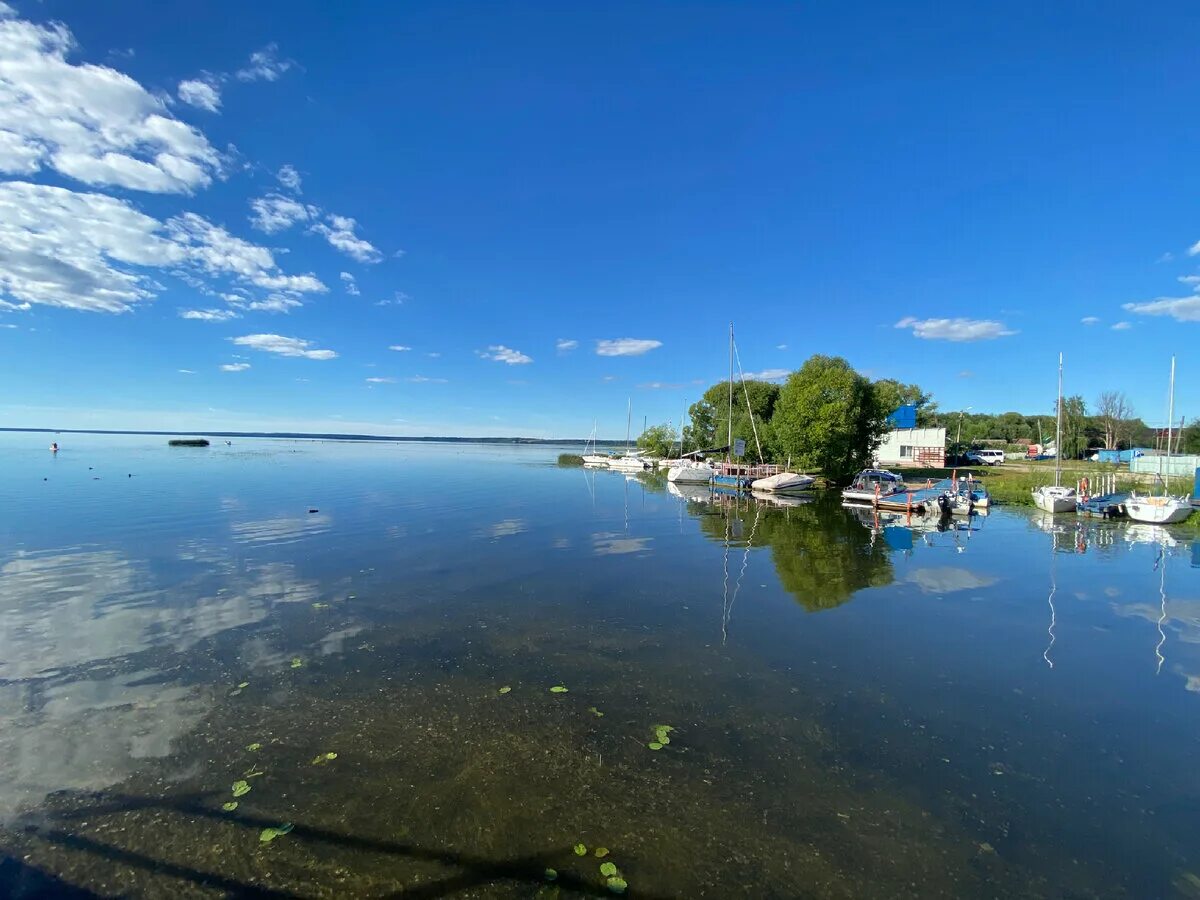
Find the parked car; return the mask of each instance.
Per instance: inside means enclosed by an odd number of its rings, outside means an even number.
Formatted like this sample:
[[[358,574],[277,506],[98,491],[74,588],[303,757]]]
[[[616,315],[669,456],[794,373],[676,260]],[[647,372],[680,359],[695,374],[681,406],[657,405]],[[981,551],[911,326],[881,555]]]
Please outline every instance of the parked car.
[[[1002,464],[1005,460],[1005,455],[1004,451],[995,449],[981,449],[969,451],[965,458],[970,462],[979,465],[985,465],[992,466]]]

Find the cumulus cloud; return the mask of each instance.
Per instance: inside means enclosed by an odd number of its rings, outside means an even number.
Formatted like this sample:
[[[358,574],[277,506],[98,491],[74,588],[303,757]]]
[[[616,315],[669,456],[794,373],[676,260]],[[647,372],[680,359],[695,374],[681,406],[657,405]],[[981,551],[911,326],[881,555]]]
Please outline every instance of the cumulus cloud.
[[[556,342],[556,350],[560,352],[568,352],[577,348],[579,343],[577,340],[567,339],[558,339]]]
[[[1140,315],[1157,316],[1166,316],[1181,322],[1200,322],[1200,295],[1180,298],[1170,298],[1166,297],[1147,302],[1137,303],[1127,303],[1122,306],[1124,310]]]
[[[240,318],[240,314],[234,310],[216,308],[218,309],[187,309],[179,311],[179,316],[184,319],[212,322],[220,322]]]
[[[945,318],[918,320],[914,317],[906,317],[897,322],[894,327],[900,329],[910,329],[915,337],[928,340],[943,340],[957,342],[966,342],[995,339],[1000,337],[1014,335],[1016,331],[1008,329],[1003,323],[992,320],[976,320],[964,318]]]
[[[1111,330],[1123,331],[1132,328],[1132,323],[1125,321],[1120,321],[1115,323],[1111,326]]]
[[[388,348],[389,350],[399,352],[406,352],[412,349],[410,346],[402,345],[390,345]]]
[[[217,82],[213,79],[206,78],[182,80],[177,87],[177,95],[181,101],[192,106],[212,112],[219,112],[221,104],[221,99]]]
[[[612,357],[621,356],[634,356],[641,355],[662,346],[662,341],[647,339],[621,338],[617,339],[597,340],[596,355]]]
[[[400,291],[394,293],[393,298],[378,301],[373,305],[382,307],[403,305],[408,298],[408,295]]]
[[[303,304],[297,297],[284,293],[272,293],[266,299],[250,302],[246,307],[251,310],[275,313],[287,313]]]
[[[520,351],[501,345],[491,345],[484,351],[478,351],[478,355],[485,359],[504,363],[510,365],[532,364],[533,359]]]
[[[1099,323],[1102,320],[1098,317],[1092,316],[1086,316],[1081,319],[1081,323],[1086,326],[1091,326]]]
[[[748,380],[767,381],[773,381],[785,378],[791,374],[791,370],[783,368],[770,368],[757,372],[748,372],[744,373],[744,378]]]
[[[396,383],[397,379],[392,377],[369,377],[364,380],[370,384],[392,384]]]
[[[170,115],[165,99],[152,94],[132,78],[106,66],[70,63],[67,59],[77,46],[69,28],[59,23],[40,25],[16,17],[7,5],[0,10],[0,172],[25,176],[47,167],[67,177],[92,185],[107,185],[158,193],[188,193],[208,185],[221,169],[221,156],[200,131]]]
[[[360,291],[357,285],[355,277],[353,274],[346,272],[341,272],[340,277],[344,285],[346,293],[353,296],[360,296]]]
[[[327,360],[336,358],[338,354],[331,350],[313,348],[311,341],[274,334],[253,334],[229,339],[236,345],[289,357],[300,357],[317,360]]]
[[[293,61],[279,58],[277,44],[272,42],[261,49],[252,53],[246,66],[235,73],[236,77],[241,81],[250,82],[261,80],[274,82],[295,65]]]
[[[325,222],[317,222],[311,227],[312,231],[323,236],[332,247],[362,263],[379,263],[383,257],[382,253],[370,243],[354,234],[358,222],[353,218],[329,213]]]
[[[249,219],[253,227],[270,235],[287,229],[298,223],[306,223],[319,216],[319,209],[278,193],[272,193],[250,200],[251,214]]]
[[[300,174],[295,167],[290,164],[284,164],[278,171],[276,176],[281,185],[290,190],[296,193],[301,193],[301,189],[302,183]]]
[[[240,372],[251,368],[249,363],[238,362],[240,363],[221,364],[220,370],[226,372]]]

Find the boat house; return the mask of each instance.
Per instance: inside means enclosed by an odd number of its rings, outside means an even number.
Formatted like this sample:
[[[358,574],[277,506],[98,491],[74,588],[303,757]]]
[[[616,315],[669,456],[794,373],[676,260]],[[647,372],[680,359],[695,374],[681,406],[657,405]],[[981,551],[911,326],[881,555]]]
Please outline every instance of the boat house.
[[[918,428],[916,420],[916,406],[906,405],[898,408],[887,420],[893,428],[884,435],[875,453],[875,464],[880,467],[918,466],[923,467],[944,467],[946,458],[946,428]]]

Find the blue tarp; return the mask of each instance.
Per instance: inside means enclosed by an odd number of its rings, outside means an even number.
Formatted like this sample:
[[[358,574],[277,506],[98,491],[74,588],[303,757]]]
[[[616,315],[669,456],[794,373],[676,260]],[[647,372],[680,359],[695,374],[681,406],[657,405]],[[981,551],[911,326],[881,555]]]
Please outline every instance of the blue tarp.
[[[917,414],[917,409],[915,405],[902,405],[888,417],[888,421],[893,429],[909,429],[916,428]]]

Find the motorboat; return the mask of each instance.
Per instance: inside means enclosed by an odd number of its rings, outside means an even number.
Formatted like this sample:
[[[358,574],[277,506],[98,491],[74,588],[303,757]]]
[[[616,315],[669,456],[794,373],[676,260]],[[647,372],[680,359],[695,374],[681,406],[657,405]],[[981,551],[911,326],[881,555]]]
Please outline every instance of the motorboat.
[[[1060,351],[1058,374],[1058,392],[1056,416],[1055,463],[1055,485],[1040,486],[1032,490],[1032,499],[1037,508],[1053,514],[1074,511],[1079,499],[1075,489],[1061,484],[1061,457],[1057,450],[1061,443],[1063,396],[1062,386],[1063,378],[1063,356]]]
[[[625,455],[618,457],[611,458],[607,465],[611,468],[622,471],[643,471],[649,467],[650,463],[645,459],[635,453],[627,453]]]
[[[904,492],[907,488],[902,476],[887,470],[873,469],[865,469],[858,473],[849,487],[842,490],[842,501],[872,503],[881,498]]]
[[[708,484],[712,479],[714,469],[707,462],[687,460],[674,465],[668,471],[667,478],[670,483],[689,484]]]
[[[780,473],[752,481],[751,486],[752,491],[770,493],[791,493],[811,489],[815,481],[812,476],[784,471]]]

